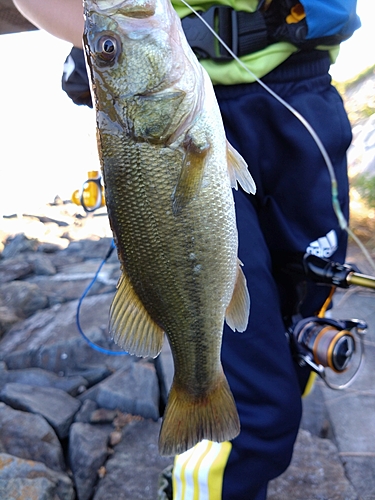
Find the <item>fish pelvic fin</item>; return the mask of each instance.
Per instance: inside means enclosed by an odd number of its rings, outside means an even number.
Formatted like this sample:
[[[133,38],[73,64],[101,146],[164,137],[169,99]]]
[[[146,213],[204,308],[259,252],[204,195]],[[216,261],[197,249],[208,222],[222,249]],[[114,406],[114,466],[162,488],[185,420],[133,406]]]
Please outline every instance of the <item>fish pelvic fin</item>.
[[[237,277],[231,300],[226,310],[226,322],[232,330],[242,332],[246,329],[248,322],[250,311],[250,296],[248,290],[245,276],[241,268],[242,264],[238,258],[237,269]]]
[[[141,357],[155,357],[160,353],[164,339],[164,332],[152,319],[134,290],[126,275],[124,273],[120,279],[117,291],[112,303],[110,310],[110,332],[116,344],[129,353]]]
[[[198,397],[181,388],[174,382],[171,388],[167,405],[164,416],[159,438],[159,454],[167,456],[180,454],[191,448],[204,439],[217,442],[224,442],[235,438],[240,433],[240,423],[234,399],[223,371],[214,389],[203,396]]]
[[[189,202],[198,192],[201,186],[205,167],[208,153],[210,149],[210,144],[206,141],[205,137],[201,137],[192,135],[188,135],[185,140],[184,144],[185,154],[180,174],[172,196],[172,206],[173,212],[176,216]]]
[[[227,140],[227,153],[228,171],[230,177],[231,187],[235,189],[239,189],[237,183],[239,183],[243,190],[248,193],[255,194],[256,190],[256,186],[254,181],[249,171],[246,163],[242,156],[235,150],[231,144]]]

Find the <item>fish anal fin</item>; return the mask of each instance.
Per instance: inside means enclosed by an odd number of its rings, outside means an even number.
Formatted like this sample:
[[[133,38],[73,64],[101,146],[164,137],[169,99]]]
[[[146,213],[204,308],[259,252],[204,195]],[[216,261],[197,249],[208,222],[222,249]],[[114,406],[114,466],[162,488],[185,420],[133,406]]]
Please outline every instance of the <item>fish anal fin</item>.
[[[217,442],[228,441],[235,438],[240,433],[240,423],[234,399],[224,374],[222,373],[217,383],[213,389],[202,397],[194,397],[176,383],[172,384],[159,438],[159,454],[168,456],[182,453],[191,448],[204,439]]]
[[[242,332],[246,329],[248,322],[250,310],[250,298],[244,274],[241,268],[241,263],[238,259],[237,272],[237,277],[231,300],[226,311],[226,322],[232,330]]]
[[[239,183],[244,191],[248,193],[255,194],[256,190],[256,186],[254,181],[249,171],[246,163],[242,156],[235,150],[231,144],[227,140],[227,156],[228,170],[230,178],[231,186],[232,188],[237,189],[237,182]]]
[[[129,353],[141,357],[156,357],[160,352],[163,344],[164,336],[164,332],[152,319],[130,283],[126,275],[124,273],[119,282],[118,288],[110,309],[110,332],[116,344]]]
[[[210,149],[210,144],[204,139],[198,140],[194,136],[188,135],[184,143],[185,155],[179,177],[172,198],[172,204],[173,212],[176,216],[199,191],[201,186],[208,153]]]

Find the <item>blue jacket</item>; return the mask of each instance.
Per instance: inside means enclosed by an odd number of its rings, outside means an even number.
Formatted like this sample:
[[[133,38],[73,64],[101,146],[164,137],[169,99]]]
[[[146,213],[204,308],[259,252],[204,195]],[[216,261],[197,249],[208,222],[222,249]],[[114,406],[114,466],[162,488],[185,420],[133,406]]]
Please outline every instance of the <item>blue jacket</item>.
[[[359,18],[356,13],[357,0],[299,0],[304,8],[306,15],[306,20],[308,28],[306,39],[310,39],[330,36],[335,35],[342,35],[344,39],[350,37],[355,30],[359,28],[361,24]]]

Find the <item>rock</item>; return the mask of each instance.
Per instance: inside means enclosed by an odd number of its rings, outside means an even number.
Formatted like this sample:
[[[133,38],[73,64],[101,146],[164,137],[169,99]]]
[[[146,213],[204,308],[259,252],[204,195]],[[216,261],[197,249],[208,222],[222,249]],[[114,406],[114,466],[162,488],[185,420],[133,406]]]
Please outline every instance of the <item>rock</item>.
[[[88,399],[82,403],[82,404],[79,410],[76,414],[74,418],[74,422],[85,423],[90,423],[91,421],[91,416],[95,410],[97,410],[98,406],[95,401]]]
[[[38,248],[38,252],[42,252],[48,254],[52,254],[56,253],[62,249],[63,248],[65,248],[65,246],[63,247],[55,243],[45,242],[41,243],[40,243]]]
[[[94,278],[94,277],[103,261],[102,259],[91,259],[84,262],[68,264],[59,268],[60,276],[58,279],[59,281],[70,280],[74,281]],[[101,268],[97,278],[97,282],[106,285],[117,285],[120,274],[119,264],[117,260],[114,262],[107,263]]]
[[[105,257],[111,246],[112,238],[98,238],[97,240],[89,239],[83,239],[76,241],[71,242],[65,252],[69,254],[73,254],[77,253],[91,259],[97,258],[102,259]],[[113,261],[117,260],[116,253],[117,252],[113,252],[111,259]]]
[[[338,456],[338,450],[331,440],[314,437],[307,431],[301,430],[298,436],[291,465],[284,474],[269,484],[267,500],[288,500],[292,499],[309,500],[320,500],[324,499],[335,500],[358,500],[357,494],[345,475],[343,466]]]
[[[41,222],[44,224],[53,223],[61,227],[68,227],[69,225],[69,223],[61,220],[59,220],[49,217],[42,215],[35,215],[23,214],[23,217],[36,218]]]
[[[32,284],[24,281],[14,281],[12,282],[3,284],[0,290],[0,303],[5,306],[14,311],[17,316],[21,318],[27,318],[34,314],[35,312],[48,306],[48,299],[46,295],[42,293],[41,289],[36,284]]]
[[[69,444],[69,463],[73,473],[74,481],[76,487],[78,500],[88,500],[92,497],[93,489],[98,479],[98,470],[104,463],[108,454],[107,442],[108,444],[108,430],[85,423],[76,422],[70,427]]]
[[[105,408],[98,408],[91,414],[90,418],[90,422],[94,424],[101,424],[112,423],[116,417],[118,411],[116,410],[109,410]]]
[[[75,495],[72,483],[67,475],[51,470],[43,464],[35,461],[14,457],[8,454],[0,453],[0,498],[5,500],[35,500],[75,500]]]
[[[0,338],[5,333],[15,324],[19,321],[20,321],[20,318],[16,315],[14,311],[5,306],[0,306]]]
[[[79,263],[84,261],[84,257],[79,254],[72,254],[68,253],[64,250],[65,251],[60,251],[51,255],[50,254],[51,260],[51,261],[56,268],[59,273],[63,268],[63,266],[66,266]]]
[[[0,371],[0,388],[8,383],[13,383],[26,384],[34,386],[56,388],[60,389],[73,396],[74,396],[86,389],[88,385],[87,380],[81,376],[61,377],[51,372],[38,368],[28,368],[30,369],[10,370],[4,370]]]
[[[322,389],[320,384],[316,382],[313,387],[309,395],[303,397],[302,401],[303,407],[303,414],[301,422],[301,428],[308,431],[313,435],[318,437],[325,438],[334,439],[333,433],[331,428],[329,414],[327,410]]]
[[[65,375],[69,377],[74,377],[78,376],[84,378],[87,382],[89,386],[95,385],[112,374],[112,371],[105,366],[99,366],[101,365],[91,367],[87,366],[82,366],[82,369],[77,371],[73,370],[71,371],[67,369]]]
[[[29,217],[4,219],[0,233],[0,250],[6,250],[0,257],[0,295],[7,284],[25,289],[30,285],[39,287],[39,294],[48,298],[48,309],[35,310],[27,319],[17,316],[11,300],[0,302],[0,376],[1,397],[15,408],[0,402],[0,452],[12,469],[4,476],[4,463],[0,457],[0,499],[79,500],[86,498],[92,500],[156,500],[158,476],[174,459],[159,456],[157,446],[160,421],[144,420],[129,413],[143,414],[157,419],[165,404],[173,375],[172,357],[166,341],[160,356],[152,363],[126,356],[110,356],[92,349],[79,334],[76,322],[78,299],[92,279],[111,245],[110,231],[107,219],[77,214],[81,209],[67,203],[54,207],[48,206],[45,213]],[[317,438],[300,432],[292,465],[285,474],[270,484],[269,500],[335,500],[339,498],[354,500],[353,491],[344,474],[339,457],[344,461],[347,475],[361,497],[370,499],[373,488],[374,459],[349,446],[338,451],[331,442],[317,437],[335,435],[339,448],[341,439],[346,439],[349,431],[333,425],[332,411],[336,411],[336,403],[330,403],[328,413],[324,398],[318,394],[314,400],[304,400],[305,416],[303,423]],[[108,336],[108,315],[119,273],[118,255],[114,252],[99,273],[97,281],[83,301],[80,316],[83,331],[91,340],[104,348],[118,350]],[[367,146],[373,147],[372,128],[363,121],[355,134],[359,139],[364,138]],[[366,374],[366,384],[359,386],[371,407],[371,376]],[[355,445],[362,445],[362,437],[371,447],[371,427],[364,425],[365,431]],[[342,426],[346,428],[353,412],[350,404],[345,406],[351,410],[341,418]],[[77,491],[73,493],[73,484],[64,472],[68,464],[71,468]],[[60,418],[73,399],[75,406],[64,418]],[[371,338],[365,350],[371,358]],[[63,463],[62,447],[70,464]],[[372,414],[370,410],[364,414],[370,419]],[[59,437],[53,427],[60,427]],[[65,402],[69,394],[76,397]],[[25,306],[34,305],[31,299]],[[66,437],[69,428],[69,444]],[[65,494],[60,488],[65,485]]]
[[[70,279],[69,277],[58,274],[54,280],[53,277],[39,276],[33,276],[28,279],[28,282],[37,286],[45,296],[47,296],[51,307],[55,305],[79,299],[90,284],[92,280],[93,276],[80,276],[75,279]],[[103,287],[97,282],[91,291],[91,294],[95,294],[101,292]]]
[[[17,255],[17,256],[0,261],[0,283],[6,283],[18,279],[22,278],[28,275],[32,272],[33,268],[32,264],[26,260],[21,256]]]
[[[105,475],[99,482],[93,500],[153,500],[157,499],[158,479],[162,470],[173,462],[173,457],[161,457],[158,452],[158,435],[160,427],[160,422],[154,422],[150,420],[142,420],[129,423],[123,430],[123,439],[115,448],[115,454],[105,463]]]
[[[55,275],[56,273],[56,269],[54,265],[52,263],[48,256],[44,255],[45,256],[37,254],[35,257],[33,262],[34,272],[36,275],[51,276]]]
[[[93,350],[81,336],[78,331],[76,323],[78,301],[72,301],[65,304],[55,306],[46,310],[39,311],[26,320],[14,326],[0,341],[0,360],[5,361],[9,369],[15,369],[33,367],[39,367],[58,374],[73,373],[78,374],[86,370],[91,370],[96,366],[104,371],[108,369],[112,371],[122,367],[127,356],[110,356]],[[112,299],[111,294],[86,297],[82,306],[80,316],[82,328],[87,336],[94,342],[107,349],[118,350],[114,343],[108,338],[107,332],[109,310]]]
[[[17,235],[7,240],[6,244],[2,253],[2,258],[7,259],[16,255],[23,252],[32,251],[36,251],[39,244],[37,239],[27,237],[23,234],[17,234]]]
[[[168,340],[165,338],[162,350],[158,357],[155,360],[155,365],[160,385],[161,400],[164,407],[167,403],[168,397],[174,374],[174,367],[172,354]]]
[[[122,412],[140,416],[156,420],[160,417],[159,410],[159,398],[160,396],[158,382],[154,365],[148,362],[140,361],[135,361],[129,357],[127,361],[127,366],[117,371],[102,382],[98,384],[79,396],[80,400],[92,399],[97,403],[99,407],[110,409],[117,409]]]
[[[15,410],[1,402],[0,404],[0,452],[4,452],[17,457],[43,463],[50,469],[61,472],[66,469],[61,445],[53,429],[41,415]]]
[[[113,447],[120,443],[122,439],[122,432],[117,430],[116,430],[112,432],[111,433],[109,439],[109,444],[112,448]]]
[[[48,421],[55,431],[60,439],[67,437],[69,433],[69,428],[73,421],[75,413],[77,412],[81,404],[77,399],[73,398],[63,391],[55,388],[41,387],[32,386],[24,384],[8,383],[4,387],[0,393],[0,399],[13,408],[40,414]]]
[[[91,260],[83,263],[63,266],[55,276],[50,276],[35,275],[28,278],[28,282],[36,284],[44,294],[48,297],[50,305],[53,305],[80,298],[88,287],[92,282],[102,261],[95,260]],[[117,263],[115,264],[109,264],[103,267],[90,288],[90,295],[101,293],[115,292],[119,276],[119,271]]]

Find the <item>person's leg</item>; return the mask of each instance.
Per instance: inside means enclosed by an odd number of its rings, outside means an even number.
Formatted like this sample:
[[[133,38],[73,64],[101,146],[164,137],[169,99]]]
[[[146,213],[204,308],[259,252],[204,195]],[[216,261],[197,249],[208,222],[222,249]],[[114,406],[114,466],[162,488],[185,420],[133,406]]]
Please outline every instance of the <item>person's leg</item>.
[[[222,349],[222,360],[224,369],[235,398],[241,422],[241,434],[231,443],[211,443],[206,441],[176,458],[173,474],[174,500],[192,500],[196,498],[203,500],[265,500],[269,480],[281,474],[289,464],[301,416],[301,402],[299,388],[280,312],[277,288],[272,277],[270,257],[257,221],[257,216],[248,195],[239,190],[235,195],[236,211],[240,242],[239,258],[244,263],[243,270],[246,276],[251,299],[250,321],[245,333],[235,333],[225,325]]]
[[[243,334],[234,333],[226,326],[224,330],[222,353],[222,360],[224,369],[235,398],[241,421],[241,433],[232,443],[232,448],[224,475],[222,499],[241,500],[239,499],[258,500],[266,497],[266,486],[269,481],[283,472],[289,464],[300,421],[301,411],[300,392],[280,310],[278,292],[272,274],[272,266],[268,250],[258,224],[254,208],[247,195],[239,191],[235,196],[239,237],[239,258],[244,264],[243,268],[247,281],[251,299],[250,319],[247,330]]]
[[[327,165],[317,145],[306,128],[295,116],[264,89],[256,84],[227,88],[220,87],[217,91],[227,133],[229,140],[244,157],[257,186],[257,193],[252,199],[256,207],[260,226],[272,258],[273,274],[280,287],[280,295],[283,314],[291,314],[297,298],[289,285],[295,283],[287,276],[282,277],[281,268],[291,263],[301,263],[305,252],[343,262],[346,254],[347,234],[341,227],[333,208],[331,179]],[[337,200],[345,218],[349,218],[349,192],[346,155],[351,139],[351,128],[340,96],[330,82],[328,56],[314,50],[309,56],[299,54],[273,72],[264,79],[271,88],[294,108],[311,126],[322,142],[330,158],[337,181]],[[300,308],[303,316],[314,314],[321,306],[329,291],[327,287],[313,286]]]
[[[306,280],[302,272],[302,259],[306,252],[341,262],[346,258],[347,234],[340,225],[332,205],[332,185],[328,168],[317,145],[306,128],[295,116],[264,89],[256,84],[229,88],[221,87],[216,89],[229,141],[233,144],[244,157],[257,186],[257,193],[251,199],[256,209],[261,230],[271,256],[272,264],[272,273],[278,287],[282,316],[286,327],[290,326],[299,315],[303,317],[316,315],[325,301],[330,291],[330,287],[317,285]],[[345,218],[349,218],[349,190],[347,172],[346,152],[351,140],[351,129],[341,98],[335,88],[331,86],[328,71],[330,62],[327,54],[318,51],[294,56],[264,79],[271,88],[301,114],[319,136],[330,158],[337,181],[337,200]],[[296,366],[302,392],[309,376],[309,370]],[[288,269],[300,267],[301,275],[293,274]]]
[[[205,493],[199,496],[199,500],[265,500],[268,481],[282,473],[289,463],[300,420],[301,403],[296,371],[285,336],[286,325],[283,319],[295,306],[297,296],[293,287],[280,278],[279,266],[301,259],[306,250],[313,248],[316,241],[336,259],[344,260],[346,237],[338,223],[331,204],[331,183],[326,165],[308,133],[295,117],[257,84],[216,89],[229,140],[244,157],[257,185],[256,197],[244,195],[240,190],[235,196],[239,236],[239,256],[243,263],[252,302],[248,329],[242,334],[234,333],[225,326],[222,353],[223,365],[236,401],[241,421],[241,433],[233,442],[218,445],[215,456],[202,444],[191,456],[177,457],[175,470],[182,472],[182,481],[174,500],[193,500],[197,488]],[[348,193],[345,153],[350,141],[350,129],[339,96],[329,85],[328,60],[313,54],[306,64],[288,64],[270,76],[270,83],[275,91],[291,102],[311,123],[321,136],[333,162],[338,180],[340,206],[347,217],[348,210]],[[314,286],[300,313],[313,315],[324,301],[328,292]],[[205,479],[216,478],[215,484]],[[301,389],[306,381],[302,376]],[[185,489],[187,483],[194,489]],[[213,489],[212,484],[220,485]]]

